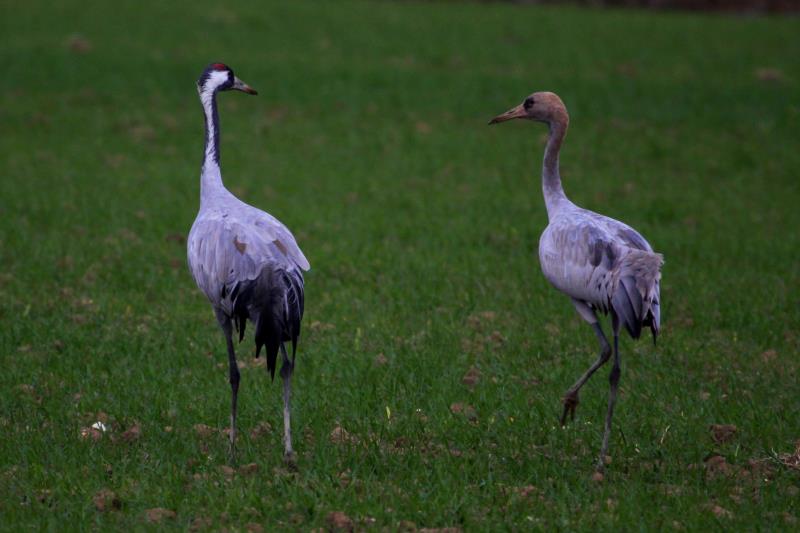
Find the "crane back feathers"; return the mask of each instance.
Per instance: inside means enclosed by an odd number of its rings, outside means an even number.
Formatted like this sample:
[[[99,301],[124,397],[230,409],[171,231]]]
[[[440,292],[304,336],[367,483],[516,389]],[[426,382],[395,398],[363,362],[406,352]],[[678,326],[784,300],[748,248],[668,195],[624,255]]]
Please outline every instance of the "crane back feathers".
[[[201,210],[190,232],[187,244],[188,262],[194,279],[217,312],[217,316],[232,320],[242,341],[248,320],[254,323],[255,329],[256,357],[266,347],[268,369],[274,379],[277,355],[282,343],[291,341],[293,357],[300,332],[304,301],[302,268],[308,268],[308,263],[288,230],[274,218],[245,204],[240,204],[229,208]]]

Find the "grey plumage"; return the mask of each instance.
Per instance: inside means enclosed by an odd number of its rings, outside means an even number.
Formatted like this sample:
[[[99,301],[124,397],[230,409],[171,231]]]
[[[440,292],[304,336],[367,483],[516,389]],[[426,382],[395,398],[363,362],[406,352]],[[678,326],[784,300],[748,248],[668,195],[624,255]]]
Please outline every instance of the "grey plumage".
[[[659,281],[663,260],[635,230],[620,222],[580,208],[565,198],[560,201],[540,239],[539,250],[540,263],[546,278],[558,289],[596,311],[607,313],[614,310],[633,339],[638,339],[643,326],[650,326],[654,341],[659,333],[660,322]]]
[[[201,174],[201,194],[199,211],[190,231],[187,243],[188,262],[193,278],[212,306],[227,341],[232,395],[231,414],[231,457],[234,458],[238,387],[240,378],[232,338],[233,328],[238,331],[240,342],[244,337],[247,320],[253,322],[257,358],[264,346],[268,369],[274,380],[278,351],[283,355],[282,375],[284,383],[284,441],[286,456],[291,458],[292,452],[289,416],[289,390],[304,307],[304,285],[303,272],[311,267],[289,230],[274,217],[239,200],[224,187],[219,166],[219,125],[216,104],[216,92],[232,89],[254,94],[253,90],[234,76],[230,68],[222,64],[213,64],[208,66],[198,81],[198,89],[206,120],[206,145]],[[283,345],[291,341],[293,354],[290,359]]]
[[[592,325],[602,349],[596,361],[565,394],[561,424],[565,424],[568,413],[574,418],[579,391],[597,369],[608,361],[613,353],[614,361],[610,376],[610,390],[604,435],[597,469],[604,466],[620,374],[618,335],[622,325],[633,339],[639,339],[643,327],[650,327],[654,343],[660,331],[660,270],[664,260],[637,231],[621,222],[579,207],[567,198],[562,188],[559,167],[559,151],[568,128],[569,116],[560,98],[552,92],[538,92],[527,97],[523,103],[492,119],[491,124],[517,119],[530,119],[548,124],[550,132],[545,152],[542,173],[542,186],[549,223],[539,239],[539,256],[542,272],[551,284],[570,297],[578,313]],[[614,338],[613,352],[598,321],[597,311],[611,315]]]
[[[233,319],[241,340],[244,335],[247,318],[255,324],[256,355],[266,345],[268,366],[273,377],[279,343],[292,341],[294,351],[300,331],[304,299],[302,270],[310,267],[288,229],[270,215],[245,204],[229,194],[212,198],[213,208],[202,206],[189,234],[188,245],[189,264],[195,281],[214,307]]]

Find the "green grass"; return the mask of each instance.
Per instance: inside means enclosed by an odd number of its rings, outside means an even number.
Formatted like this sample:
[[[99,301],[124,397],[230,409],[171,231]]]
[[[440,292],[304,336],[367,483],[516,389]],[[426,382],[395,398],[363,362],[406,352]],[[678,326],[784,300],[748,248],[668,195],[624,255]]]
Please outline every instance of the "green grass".
[[[341,510],[360,528],[460,527],[466,530],[781,529],[798,517],[799,472],[779,462],[800,437],[798,350],[800,342],[800,40],[800,20],[446,3],[298,3],[263,6],[202,0],[154,6],[38,2],[4,7],[0,92],[0,435],[0,530],[210,527],[243,530],[252,522],[271,530],[325,527],[329,513]],[[243,199],[276,215],[292,229],[313,267],[306,277],[306,315],[295,380],[294,424],[300,471],[293,475],[282,464],[280,389],[252,359],[252,340],[239,346],[244,376],[240,396],[240,464],[258,463],[257,474],[226,476],[225,436],[198,437],[194,425],[227,426],[229,397],[223,337],[185,265],[185,236],[197,211],[203,124],[193,82],[209,61],[227,61],[261,96],[221,96],[223,172],[228,186]],[[621,392],[611,444],[612,463],[603,483],[590,481],[607,398],[606,369],[585,387],[575,424],[557,428],[561,394],[595,358],[596,340],[565,298],[545,283],[535,253],[546,218],[538,182],[544,126],[522,122],[488,129],[485,121],[537,90],[556,90],[571,110],[571,129],[561,157],[565,189],[576,203],[623,220],[640,230],[666,258],[662,286],[664,328],[659,346],[623,338]],[[97,443],[79,437],[103,412],[111,430]],[[115,492],[122,509],[98,511],[92,499],[102,488]],[[708,427],[719,422],[738,426],[734,440],[716,445]],[[157,506],[178,513],[155,527],[144,513]],[[727,473],[703,463],[713,453],[726,457]],[[474,407],[476,420],[450,412],[457,402]],[[471,366],[481,373],[474,388],[461,383]],[[349,443],[330,442],[337,425],[348,431]],[[141,435],[127,443],[121,434],[138,423]],[[262,421],[274,429],[256,438],[249,434]]]

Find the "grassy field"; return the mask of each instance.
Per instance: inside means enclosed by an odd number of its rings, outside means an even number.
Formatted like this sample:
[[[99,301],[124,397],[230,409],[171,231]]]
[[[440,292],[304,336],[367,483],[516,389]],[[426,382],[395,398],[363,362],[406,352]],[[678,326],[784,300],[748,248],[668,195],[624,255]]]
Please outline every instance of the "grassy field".
[[[150,8],[41,1],[3,8],[0,95],[0,530],[154,529],[307,530],[351,521],[357,529],[458,527],[465,530],[776,529],[798,527],[800,471],[791,465],[800,434],[800,181],[800,20],[446,3],[295,3],[264,6],[203,0]],[[184,238],[197,211],[203,124],[194,81],[209,61],[227,61],[261,96],[221,95],[222,161],[226,184],[243,199],[276,215],[292,229],[313,267],[306,277],[306,314],[295,376],[294,425],[300,472],[289,472],[282,463],[280,388],[252,358],[252,339],[241,345],[239,471],[226,466],[229,391],[223,337],[186,267]],[[535,250],[546,221],[539,180],[544,126],[521,122],[488,129],[485,122],[538,89],[561,94],[573,118],[561,160],[565,189],[576,203],[633,224],[666,256],[662,286],[663,332],[659,345],[622,339],[623,372],[605,481],[591,481],[607,398],[607,369],[585,387],[575,424],[558,428],[561,395],[596,356],[594,333],[540,274]],[[734,424],[737,433],[716,443],[710,425]],[[98,440],[84,430],[97,420],[109,428]]]

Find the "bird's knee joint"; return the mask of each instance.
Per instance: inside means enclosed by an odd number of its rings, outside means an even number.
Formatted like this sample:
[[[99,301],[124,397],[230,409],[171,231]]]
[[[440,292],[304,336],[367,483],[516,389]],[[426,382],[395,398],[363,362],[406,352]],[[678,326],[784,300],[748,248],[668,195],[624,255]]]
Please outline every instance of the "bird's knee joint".
[[[612,385],[616,385],[618,382],[620,377],[621,371],[619,366],[615,365],[612,369],[609,375],[609,381]]]
[[[612,349],[610,345],[607,344],[602,347],[601,353],[601,357],[603,361],[607,361],[611,357],[612,353]]]
[[[290,361],[285,361],[281,367],[280,374],[282,378],[287,378],[291,376],[293,372],[293,365]]]

